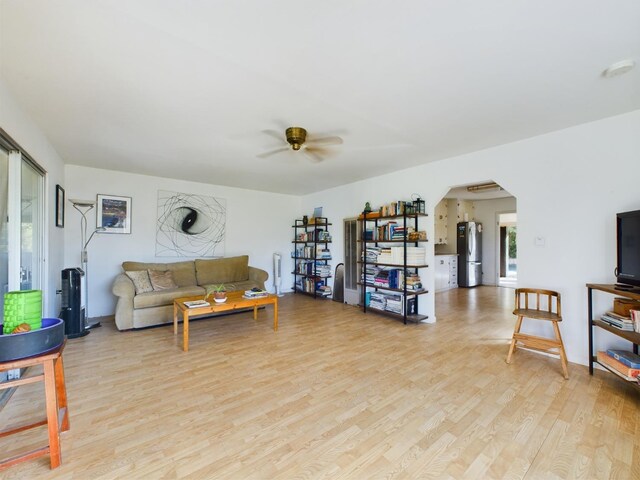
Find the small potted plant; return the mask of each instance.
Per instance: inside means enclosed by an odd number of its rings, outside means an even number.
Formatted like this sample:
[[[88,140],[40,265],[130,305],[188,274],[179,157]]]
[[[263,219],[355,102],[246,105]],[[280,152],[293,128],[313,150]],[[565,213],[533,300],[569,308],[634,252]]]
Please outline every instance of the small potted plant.
[[[220,284],[216,285],[212,285],[207,287],[206,288],[205,300],[213,292],[214,301],[217,303],[223,303],[227,300],[227,296],[226,289],[224,284]]]

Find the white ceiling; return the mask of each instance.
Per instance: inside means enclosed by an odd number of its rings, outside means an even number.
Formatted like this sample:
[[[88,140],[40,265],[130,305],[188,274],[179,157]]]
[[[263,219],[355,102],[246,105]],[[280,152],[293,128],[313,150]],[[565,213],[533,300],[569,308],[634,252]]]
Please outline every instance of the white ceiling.
[[[132,0],[0,0],[1,77],[15,97],[41,128],[66,163],[284,193],[303,194],[528,137],[640,108],[640,67],[620,77],[605,79],[600,74],[609,64],[629,57],[640,63],[640,3],[636,0],[486,1],[406,0],[402,2],[341,1],[304,2],[289,0],[260,1]],[[261,160],[255,155],[281,146],[261,131],[302,125],[312,134],[340,135],[345,140],[325,162],[315,164],[293,150]]]

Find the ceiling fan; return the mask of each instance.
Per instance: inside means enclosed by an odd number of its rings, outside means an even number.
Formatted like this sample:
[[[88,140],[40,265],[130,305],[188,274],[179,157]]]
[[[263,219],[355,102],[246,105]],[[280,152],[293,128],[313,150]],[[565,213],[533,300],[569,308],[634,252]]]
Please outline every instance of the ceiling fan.
[[[307,141],[307,130],[301,127],[288,127],[285,132],[285,137],[283,138],[281,133],[274,130],[264,130],[263,133],[267,134],[282,142],[285,141],[289,145],[257,155],[258,158],[265,158],[275,154],[289,150],[300,151],[312,160],[318,162],[324,160],[324,156],[332,152],[323,147],[327,146],[343,144],[343,139],[337,136],[330,136],[318,138],[311,137]]]

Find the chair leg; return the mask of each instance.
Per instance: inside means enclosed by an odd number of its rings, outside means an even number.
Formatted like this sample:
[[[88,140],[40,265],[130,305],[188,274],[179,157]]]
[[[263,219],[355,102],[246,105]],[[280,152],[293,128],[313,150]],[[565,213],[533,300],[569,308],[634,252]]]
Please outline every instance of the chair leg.
[[[563,343],[559,328],[557,322],[552,322],[554,327],[556,338],[559,344],[559,352],[564,376],[565,380],[569,378],[568,373],[568,364],[566,354]]]
[[[511,359],[514,352],[516,348],[516,344],[517,342],[515,336],[515,334],[519,333],[520,331],[521,326],[523,318],[522,316],[518,316],[518,317],[514,331],[514,335],[513,335],[508,354],[506,361],[507,364],[511,363]]]
[[[58,403],[56,391],[55,369],[53,360],[48,360],[43,363],[44,372],[45,394],[45,398],[49,443],[50,468],[55,470],[61,463],[60,440],[58,409]]]

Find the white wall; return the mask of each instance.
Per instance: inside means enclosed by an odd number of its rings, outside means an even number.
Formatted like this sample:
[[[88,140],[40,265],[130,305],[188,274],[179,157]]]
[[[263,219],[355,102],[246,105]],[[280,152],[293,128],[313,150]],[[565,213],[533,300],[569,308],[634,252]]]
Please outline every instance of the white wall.
[[[62,160],[41,131],[25,112],[18,105],[2,80],[0,78],[0,126],[9,135],[47,172],[45,179],[45,245],[49,245],[45,253],[43,296],[43,303],[44,315],[50,317],[57,317],[59,313],[59,299],[54,292],[60,287],[60,271],[63,267],[63,252],[64,230],[55,226],[55,188],[56,184],[64,186],[64,166]]]
[[[396,200],[408,200],[415,191],[425,197],[430,215],[427,225],[429,237],[433,238],[433,208],[450,187],[493,179],[516,197],[518,204],[519,263],[518,282],[521,286],[543,287],[560,291],[563,296],[564,321],[561,327],[570,361],[587,363],[586,282],[612,283],[615,263],[615,212],[639,209],[638,181],[640,175],[640,110],[494,148],[424,165],[302,197],[302,209],[307,212],[316,206],[324,206],[324,212],[334,224],[335,239],[343,239],[341,219],[354,216],[362,210],[365,202],[370,201],[373,207]],[[434,297],[430,293],[421,304],[422,312],[434,317]],[[430,291],[434,288],[433,269],[429,269],[423,279]],[[343,259],[341,240],[334,244],[335,264]],[[597,332],[601,343],[609,344],[611,336],[605,332]],[[536,246],[533,239],[538,236],[545,238],[545,246]],[[429,243],[428,263],[433,265],[433,244]],[[599,308],[605,308],[612,298],[607,298]]]
[[[284,195],[227,187],[68,165],[65,173],[68,198],[95,200],[97,193],[132,197],[132,234],[97,234],[88,246],[89,268],[89,313],[91,317],[113,314],[115,307],[115,298],[111,293],[111,286],[114,278],[121,270],[121,263],[128,260],[141,261],[173,262],[186,259],[173,257],[155,257],[155,232],[157,213],[157,191],[164,190],[226,198],[227,212],[225,256],[249,254],[250,265],[266,270],[270,276],[266,286],[273,291],[272,274],[272,253],[278,251],[288,257],[291,247],[293,219],[300,215],[300,199],[296,196]],[[65,265],[69,267],[80,266],[80,214],[70,207],[65,230]],[[89,231],[95,228],[95,210],[89,213]],[[283,290],[287,291],[292,286],[288,276],[283,276]]]
[[[516,199],[513,197],[489,200],[478,200],[474,201],[475,221],[482,223],[483,227],[482,240],[482,268],[483,272],[482,285],[497,285],[497,278],[496,273],[497,263],[497,250],[499,238],[496,216],[497,213],[511,212],[516,211]]]

